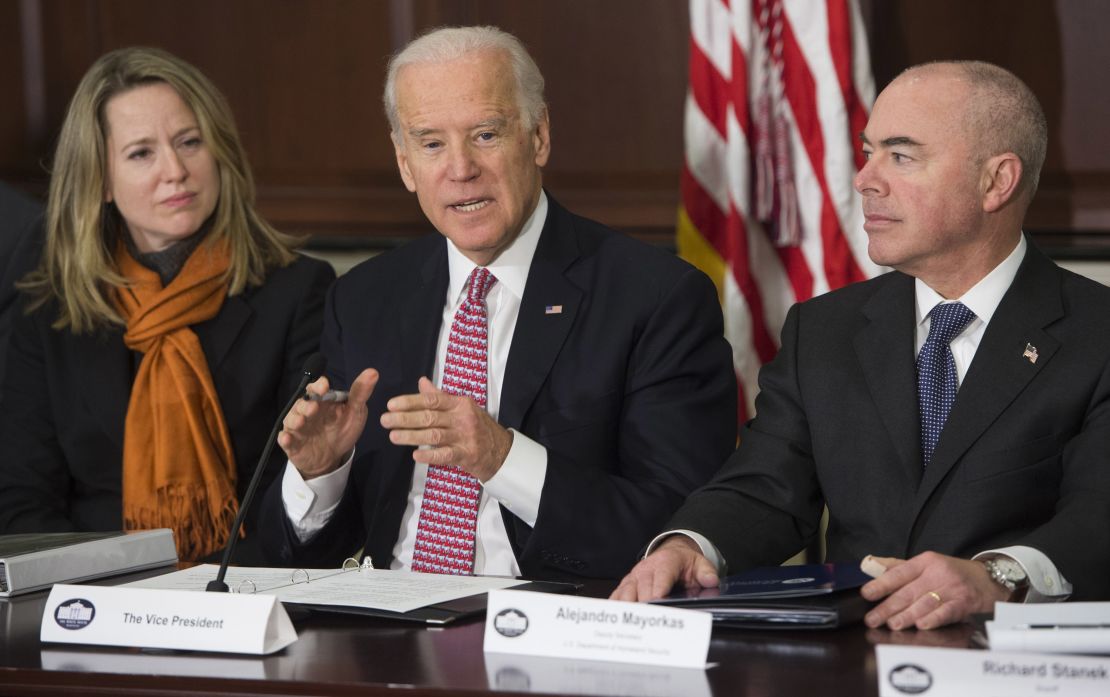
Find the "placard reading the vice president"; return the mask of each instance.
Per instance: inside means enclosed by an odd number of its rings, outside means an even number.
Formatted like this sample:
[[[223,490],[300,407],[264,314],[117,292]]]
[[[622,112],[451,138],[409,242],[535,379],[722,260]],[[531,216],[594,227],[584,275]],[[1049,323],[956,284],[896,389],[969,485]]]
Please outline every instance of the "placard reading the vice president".
[[[296,640],[297,635],[283,607],[274,596],[135,589],[131,588],[56,584],[48,597],[41,624],[40,640],[46,642],[194,650],[252,654],[268,654],[278,651]]]
[[[705,669],[712,622],[710,613],[642,604],[522,591],[498,590],[489,592],[484,647],[485,652],[634,663]]]

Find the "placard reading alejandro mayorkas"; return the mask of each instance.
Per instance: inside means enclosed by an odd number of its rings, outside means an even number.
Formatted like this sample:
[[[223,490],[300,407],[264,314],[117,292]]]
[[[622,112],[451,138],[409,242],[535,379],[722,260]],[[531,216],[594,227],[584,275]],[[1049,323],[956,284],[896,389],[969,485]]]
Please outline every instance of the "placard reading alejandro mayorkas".
[[[641,604],[522,591],[498,590],[489,593],[484,649],[489,652],[699,668],[705,667],[713,618],[705,612]]]

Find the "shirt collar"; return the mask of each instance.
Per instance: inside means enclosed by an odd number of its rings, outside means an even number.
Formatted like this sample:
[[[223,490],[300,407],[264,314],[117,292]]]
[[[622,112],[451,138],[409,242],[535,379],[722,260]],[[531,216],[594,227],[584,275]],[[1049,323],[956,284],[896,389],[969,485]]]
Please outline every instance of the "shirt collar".
[[[1027,249],[1027,243],[1023,233],[1014,250],[989,273],[958,299],[985,324],[989,322],[1016,275]],[[917,325],[923,323],[935,305],[948,301],[919,279],[915,279],[915,288],[917,319]]]
[[[548,203],[545,192],[541,189],[538,201],[532,213],[525,222],[519,235],[487,268],[497,279],[498,283],[518,298],[522,298],[530,266],[536,250],[547,215]],[[447,245],[448,252],[449,274],[448,300],[453,302],[459,298],[465,287],[468,279],[476,264],[464,255],[449,239]]]

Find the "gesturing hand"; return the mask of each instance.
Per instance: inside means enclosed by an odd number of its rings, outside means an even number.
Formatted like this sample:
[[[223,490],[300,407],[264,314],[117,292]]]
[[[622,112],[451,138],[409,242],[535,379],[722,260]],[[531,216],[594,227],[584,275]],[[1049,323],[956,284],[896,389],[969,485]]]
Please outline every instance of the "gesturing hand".
[[[393,397],[387,404],[388,411],[381,416],[381,425],[390,431],[390,441],[397,445],[418,446],[413,458],[418,462],[439,465],[455,465],[484,482],[494,476],[504,462],[512,445],[512,433],[498,424],[485,410],[468,397],[453,395],[436,388],[427,377],[422,377],[418,384],[419,393]]]
[[[289,459],[306,480],[331,472],[339,467],[353,448],[365,425],[367,418],[366,404],[380,376],[376,370],[368,368],[360,374],[351,385],[346,403],[298,400],[283,421],[283,428],[277,440]],[[322,377],[308,386],[307,390],[316,394],[324,394],[329,388],[327,377]]]

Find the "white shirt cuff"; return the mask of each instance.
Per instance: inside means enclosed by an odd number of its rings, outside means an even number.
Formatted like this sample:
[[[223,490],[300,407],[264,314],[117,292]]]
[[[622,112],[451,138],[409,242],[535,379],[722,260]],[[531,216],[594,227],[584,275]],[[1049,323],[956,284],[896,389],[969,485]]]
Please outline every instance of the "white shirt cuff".
[[[1019,564],[1026,573],[1030,584],[1024,602],[1029,603],[1058,602],[1068,599],[1072,592],[1072,585],[1066,581],[1052,562],[1043,552],[1029,546],[1012,546],[981,552],[972,558],[977,560],[1000,556],[1009,557]]]
[[[547,468],[547,451],[543,446],[514,429],[510,429],[513,434],[513,441],[509,452],[500,469],[490,479],[483,483],[484,491],[530,527],[535,526]]]
[[[348,479],[354,455],[353,450],[351,456],[335,471],[306,481],[292,463],[288,462],[282,479],[282,498],[286,513],[298,538],[302,542],[306,541],[327,524],[342,498]]]
[[[727,573],[727,564],[717,548],[705,536],[692,530],[668,530],[655,537],[649,544],[645,553],[645,557],[653,551],[664,540],[672,535],[679,534],[689,538],[697,544],[702,554],[715,568],[719,577],[723,578]]]

